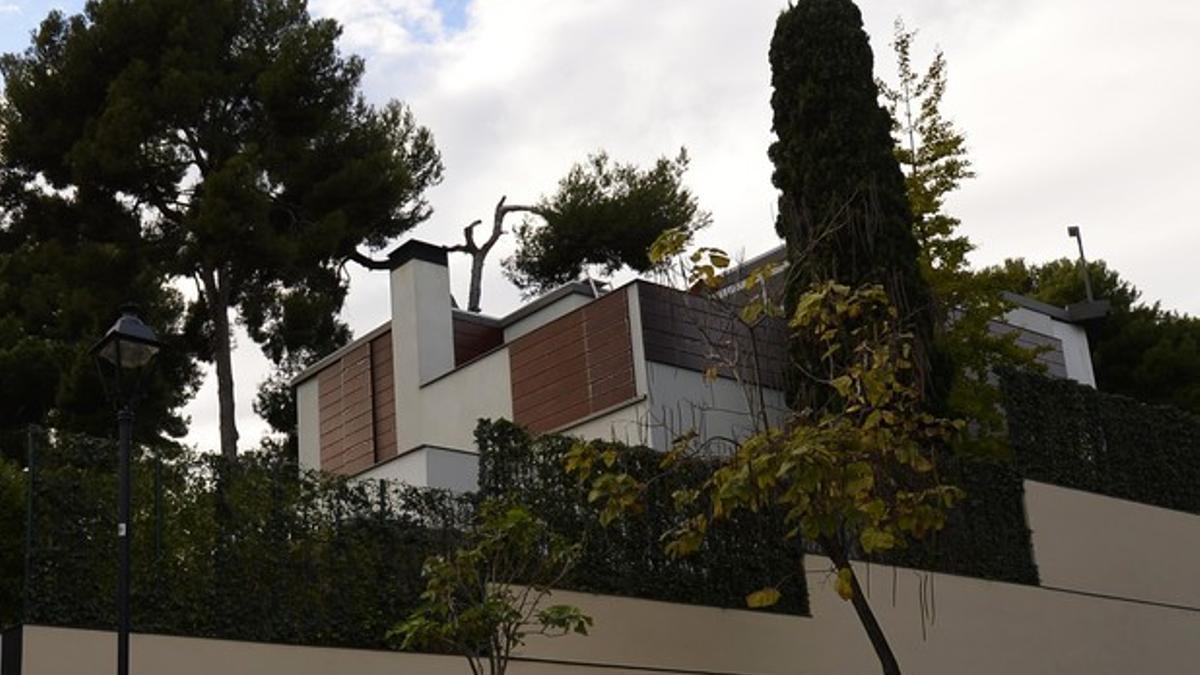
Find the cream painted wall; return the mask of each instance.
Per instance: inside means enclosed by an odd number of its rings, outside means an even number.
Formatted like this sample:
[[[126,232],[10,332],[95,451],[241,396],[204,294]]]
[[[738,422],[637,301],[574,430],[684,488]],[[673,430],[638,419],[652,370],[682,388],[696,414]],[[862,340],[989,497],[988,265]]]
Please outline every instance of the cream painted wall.
[[[1200,610],[1200,516],[1031,481],[1025,481],[1025,498],[1035,558],[1043,585],[1189,606]],[[1198,646],[1196,670],[1200,672],[1200,650]]]
[[[741,440],[753,432],[753,426],[748,415],[750,396],[758,396],[756,391],[746,389],[734,380],[719,378],[712,382],[706,382],[702,373],[655,362],[646,362],[649,421],[655,448],[666,449],[671,439],[689,430],[695,430],[704,438],[723,437]],[[783,393],[772,389],[764,389],[764,397],[769,419],[772,425],[780,425],[786,409]]]
[[[421,435],[413,440],[419,444],[474,451],[474,431],[479,418],[513,418],[509,350],[505,348],[496,351],[420,388],[415,405],[407,410],[398,425],[413,424]]]
[[[1200,612],[1010,584],[876,566],[858,567],[869,583],[871,602],[905,672],[926,675],[1173,675],[1196,672]],[[556,593],[553,601],[579,605],[596,620],[590,636],[530,640],[525,657],[571,663],[514,663],[513,675],[628,673],[637,672],[749,675],[877,675],[879,667],[850,605],[836,597],[827,573],[829,561],[812,555],[806,559],[813,617],[796,617],[565,592]],[[462,675],[466,664],[454,658],[137,635],[131,641],[134,675],[202,675],[325,675],[329,673]],[[114,648],[111,633],[32,627],[25,632],[25,675],[106,675],[111,672]],[[608,664],[604,671],[578,664]]]
[[[320,469],[319,395],[318,377],[314,376],[300,384],[296,389],[296,394],[298,429],[298,459],[301,469],[314,470]]]
[[[583,439],[597,439],[637,445],[648,445],[650,441],[649,419],[646,400],[640,399],[604,414],[588,419],[580,423],[561,429],[556,432]]]

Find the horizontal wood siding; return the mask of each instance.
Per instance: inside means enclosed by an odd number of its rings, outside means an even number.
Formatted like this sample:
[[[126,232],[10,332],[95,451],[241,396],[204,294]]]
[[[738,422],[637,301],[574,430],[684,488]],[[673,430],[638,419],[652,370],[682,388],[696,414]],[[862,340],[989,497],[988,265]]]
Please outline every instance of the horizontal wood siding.
[[[781,390],[785,388],[786,367],[788,362],[786,324],[780,319],[765,319],[756,326],[752,341],[750,331],[734,316],[737,306],[646,282],[638,285],[646,360],[702,372],[717,363],[717,353],[727,359],[736,353],[741,376],[749,381],[754,381],[755,373],[753,354],[757,351],[763,386]],[[729,368],[721,368],[720,375],[733,376]]]
[[[501,345],[504,340],[504,333],[502,328],[471,320],[456,313],[453,317],[453,333],[455,366],[457,367]]]
[[[514,421],[537,433],[562,427],[589,415],[629,400],[636,396],[631,335],[626,291],[617,291],[515,339],[509,346]]]
[[[380,461],[396,454],[394,395],[390,332],[386,332],[353,348],[318,374],[318,393],[320,449],[320,468],[326,472],[351,475],[364,471]]]
[[[395,395],[392,356],[392,344],[390,330],[370,341],[372,381],[374,449],[374,462],[378,463],[397,455]]]

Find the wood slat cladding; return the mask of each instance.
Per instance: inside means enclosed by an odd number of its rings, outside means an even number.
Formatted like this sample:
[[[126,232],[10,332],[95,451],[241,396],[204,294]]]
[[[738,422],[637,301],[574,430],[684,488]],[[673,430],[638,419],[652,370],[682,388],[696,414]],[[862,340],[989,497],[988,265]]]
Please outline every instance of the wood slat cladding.
[[[504,340],[504,332],[502,328],[475,320],[470,317],[462,315],[456,312],[453,317],[453,334],[455,367],[460,366],[473,359],[501,345]]]
[[[536,432],[545,432],[562,427],[589,415],[634,398],[636,391],[627,293],[623,290],[611,293],[583,307],[519,337],[509,345],[514,421]]]
[[[318,390],[320,453],[320,466],[323,471],[351,475],[368,469],[380,460],[396,455],[394,394],[392,368],[391,333],[385,332],[353,348],[318,374]]]
[[[651,283],[639,282],[638,287],[646,360],[702,372],[714,364],[710,346],[715,344],[722,355],[736,353],[744,364],[741,370],[742,377],[752,381],[754,376],[751,355],[756,346],[763,385],[780,390],[785,388],[786,366],[788,361],[786,324],[779,319],[764,319],[755,329],[753,345],[748,329],[733,317],[721,300],[714,300]],[[732,376],[727,370],[722,375]]]

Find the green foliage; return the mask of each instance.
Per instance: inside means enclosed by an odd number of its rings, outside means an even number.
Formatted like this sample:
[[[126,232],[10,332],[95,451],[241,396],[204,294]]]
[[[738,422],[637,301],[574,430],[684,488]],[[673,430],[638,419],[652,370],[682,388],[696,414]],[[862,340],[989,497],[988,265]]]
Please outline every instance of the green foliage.
[[[385,636],[395,620],[419,604],[421,567],[427,556],[453,550],[473,508],[470,501],[443,493],[375,482],[350,483],[313,475],[301,475],[296,466],[273,456],[246,454],[233,464],[211,455],[201,456],[143,447],[134,468],[132,622],[137,631],[272,642],[368,648],[387,647]],[[116,455],[113,442],[75,435],[57,434],[43,438],[36,448],[31,474],[34,481],[34,522],[28,622],[100,628],[114,624]]]
[[[149,440],[159,436],[181,437],[187,428],[177,409],[192,396],[199,381],[191,342],[184,328],[184,300],[155,266],[154,253],[139,237],[137,220],[101,196],[82,190],[72,198],[20,188],[21,178],[0,166],[0,290],[0,430],[19,430],[34,424],[97,434],[110,432],[114,423],[112,408],[88,351],[118,316],[118,308],[129,300],[138,304],[143,315],[167,343],[145,388],[146,397],[139,409],[138,437]]]
[[[17,624],[21,619],[24,596],[25,532],[26,515],[27,477],[16,462],[0,455],[0,542],[5,542],[0,548],[0,630]]]
[[[491,675],[504,675],[513,650],[520,648],[529,634],[559,636],[573,633],[586,635],[593,620],[574,606],[544,604],[554,588],[560,585],[578,559],[582,548],[550,530],[546,523],[518,503],[492,499],[480,504],[478,515],[462,546],[448,555],[433,556],[426,561],[423,573],[427,584],[419,606],[389,634],[404,649],[427,649],[448,650],[466,657],[474,674],[483,675],[485,662]]]
[[[1096,297],[1110,300],[1111,312],[1103,322],[1090,328],[1088,336],[1098,387],[1103,391],[1129,396],[1148,403],[1172,405],[1200,415],[1200,319],[1166,310],[1158,303],[1141,302],[1141,294],[1135,286],[1101,261],[1090,262],[1088,271]],[[1086,295],[1079,265],[1065,258],[1033,266],[1022,260],[1009,260],[988,272],[1006,280],[1013,289],[1054,305],[1064,306],[1085,300]]]
[[[894,88],[880,79],[877,84],[891,115],[896,136],[895,156],[905,175],[905,181],[913,218],[913,230],[921,249],[922,262],[935,277],[930,282],[937,288],[936,275],[966,269],[966,256],[974,247],[967,237],[957,232],[960,220],[943,212],[946,196],[957,189],[964,180],[975,176],[968,157],[965,137],[940,111],[946,88],[946,59],[939,48],[923,74],[918,74],[913,65],[911,51],[917,32],[907,30],[902,20],[896,19],[892,45],[898,61],[898,82]]]
[[[188,309],[194,325],[209,343],[199,354],[218,362],[223,452],[236,452],[230,367],[229,310],[238,310],[248,333],[276,360],[296,348],[321,349],[323,341],[341,328],[335,319],[348,283],[339,268],[360,244],[376,250],[430,216],[423,191],[440,180],[441,162],[430,135],[399,102],[377,108],[366,104],[359,93],[363,62],[337,51],[340,28],[332,19],[312,20],[303,1],[239,0],[215,4],[175,0],[103,0],[87,4],[82,15],[49,14],[25,52],[0,58],[7,102],[0,112],[5,170],[17,185],[36,191],[35,177],[62,191],[76,189],[106,212],[134,223],[126,238],[148,242],[157,273],[194,281],[200,292]]]
[[[1051,379],[1016,371],[1006,373],[1003,379],[1015,460],[1026,478],[1200,515],[1200,427],[1200,418],[1174,407],[1149,405],[1122,396],[1103,393],[1068,380]]]
[[[677,229],[690,235],[708,223],[709,215],[700,209],[697,198],[681,181],[689,161],[685,149],[675,158],[661,157],[651,168],[642,169],[632,164],[612,163],[604,151],[591,156],[585,163],[575,165],[560,182],[555,193],[540,200],[536,211],[546,221],[538,226],[528,220],[515,229],[519,248],[503,263],[509,279],[528,294],[537,294],[578,278],[587,265],[599,265],[608,274],[626,266],[642,273],[654,267],[646,252],[661,233],[669,229]]]
[[[922,540],[943,527],[947,511],[963,496],[960,489],[942,483],[934,472],[933,452],[957,435],[963,424],[937,418],[921,411],[921,393],[912,385],[911,337],[899,330],[897,313],[880,286],[852,289],[832,282],[814,288],[799,299],[790,324],[800,339],[810,340],[822,355],[821,369],[805,375],[829,390],[827,408],[799,410],[785,427],[764,429],[741,442],[732,457],[718,463],[697,489],[675,491],[675,502],[687,516],[666,538],[666,551],[675,558],[690,555],[701,547],[711,525],[740,512],[782,510],[788,535],[819,543],[840,569],[848,569],[842,539],[849,537],[867,554],[903,547],[908,539]],[[592,489],[589,499],[620,515],[638,503],[638,493],[591,444],[578,444],[567,459],[569,470]],[[667,466],[692,448],[682,443],[664,457]],[[775,593],[749,595],[749,602],[762,603]]]
[[[944,453],[938,460],[937,469],[941,479],[961,489],[964,495],[954,509],[948,512],[944,528],[924,541],[911,542],[908,547],[865,556],[868,560],[917,569],[1015,583],[1037,585],[1039,577],[1033,554],[1031,536],[1025,512],[1023,477],[1011,457],[981,457],[977,455]]]
[[[934,298],[934,335],[940,367],[949,387],[943,402],[951,415],[972,421],[978,432],[965,438],[973,452],[995,457],[1004,455],[1004,425],[1000,392],[988,375],[1003,367],[1035,368],[1035,352],[1016,346],[1016,332],[993,332],[990,327],[1012,308],[1002,297],[1003,291],[1012,291],[1006,276],[971,269],[966,256],[975,246],[958,229],[961,221],[944,211],[946,198],[967,179],[974,177],[964,135],[942,114],[941,107],[947,84],[945,55],[938,49],[923,74],[914,69],[911,52],[916,35],[897,18],[892,43],[898,63],[897,83],[894,87],[879,79],[878,86],[893,120],[896,159],[905,174],[905,184],[913,220],[913,232],[920,247],[920,268]]]
[[[872,283],[882,286],[913,338],[915,371],[926,393],[942,392],[931,376],[937,374],[932,344],[933,319],[929,292],[918,267],[919,248],[914,236],[904,179],[894,156],[890,116],[878,103],[879,93],[872,74],[873,60],[859,10],[851,0],[799,0],[779,15],[771,44],[773,129],[778,137],[768,151],[774,166],[773,183],[781,192],[776,230],[786,240],[790,264],[786,305],[789,314],[802,295],[813,285],[834,281],[853,288]],[[794,341],[793,357],[801,368],[816,368],[821,355],[801,341]],[[805,404],[820,404],[810,397],[823,393],[797,380],[793,388]]]
[[[745,608],[747,595],[768,585],[780,589],[783,598],[771,610],[792,614],[808,614],[808,598],[802,563],[804,550],[799,538],[785,538],[788,529],[779,511],[741,512],[713,524],[696,552],[687,558],[670,557],[663,548],[663,539],[681,524],[681,514],[675,505],[682,494],[700,487],[715,466],[702,458],[681,460],[667,473],[659,467],[664,454],[650,448],[625,446],[617,443],[591,443],[585,456],[577,452],[575,439],[551,435],[533,436],[508,421],[482,421],[475,432],[480,454],[480,491],[485,498],[508,497],[526,505],[555,531],[565,533],[583,544],[578,562],[563,582],[566,589],[722,607]],[[594,486],[583,484],[565,468],[570,457],[580,460],[590,458],[610,474],[625,476],[621,490],[636,486],[638,501],[604,527],[600,521],[612,499],[601,502],[588,496]]]

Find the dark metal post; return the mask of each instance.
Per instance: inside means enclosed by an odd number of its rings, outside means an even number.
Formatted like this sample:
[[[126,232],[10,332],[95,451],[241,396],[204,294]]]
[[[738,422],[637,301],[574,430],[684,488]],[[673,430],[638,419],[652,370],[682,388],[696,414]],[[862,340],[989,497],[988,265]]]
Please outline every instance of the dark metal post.
[[[35,429],[31,424],[27,429],[27,465],[28,479],[27,484],[26,507],[25,556],[24,562],[23,599],[22,623],[32,623],[31,611],[32,607],[33,549],[35,540],[35,492],[37,488],[37,460],[35,448]]]
[[[1084,253],[1081,232],[1078,226],[1071,226],[1067,228],[1069,236],[1075,238],[1078,244],[1080,266],[1085,288],[1086,298],[1088,302],[1094,302],[1093,290],[1091,285],[1090,274],[1087,261]]]
[[[131,469],[131,440],[134,415],[129,405],[124,405],[118,413],[119,446],[118,469],[119,474],[118,513],[118,548],[119,562],[117,593],[118,622],[117,665],[117,675],[128,675],[129,671],[130,593],[130,544],[132,532],[130,515],[131,507]]]

